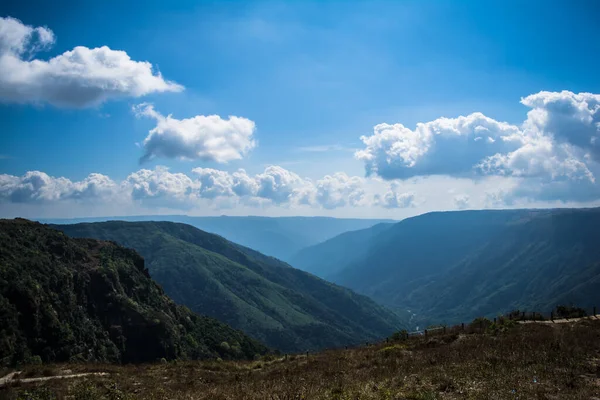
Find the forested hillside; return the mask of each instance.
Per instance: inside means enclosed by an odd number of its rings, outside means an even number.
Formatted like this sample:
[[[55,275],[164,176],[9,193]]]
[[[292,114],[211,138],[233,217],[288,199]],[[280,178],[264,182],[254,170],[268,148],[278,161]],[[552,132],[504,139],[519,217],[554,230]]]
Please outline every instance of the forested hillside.
[[[243,331],[275,348],[286,351],[301,351],[354,344],[383,337],[404,326],[395,314],[365,297],[294,268],[283,262],[188,225],[168,222],[134,222],[112,221],[108,222],[55,226],[71,236],[112,240],[138,251],[144,256],[151,275],[176,302],[187,305],[194,311],[215,317]]]
[[[553,210],[511,210],[444,212],[431,213],[404,220],[381,232],[375,232],[371,237],[363,232],[348,233],[311,249],[304,256],[316,260],[323,254],[339,248],[330,258],[344,260],[335,273],[329,275],[330,265],[323,256],[321,264],[314,262],[311,268],[317,274],[321,271],[334,282],[350,287],[396,309],[410,310],[418,315],[417,323],[468,321],[479,315],[491,316],[514,309],[550,310],[558,304],[572,303],[587,307],[600,302],[600,209],[557,209]],[[357,250],[356,239],[365,238],[364,247]],[[323,249],[328,242],[335,245]]]
[[[175,304],[149,276],[142,257],[133,250],[124,248],[114,243],[92,239],[72,239],[63,233],[38,223],[19,219],[15,220],[0,220],[0,364],[9,365],[20,362],[98,361],[103,362],[154,362],[161,359],[238,358],[250,358],[267,350],[262,344],[212,318],[196,315],[186,308]]]

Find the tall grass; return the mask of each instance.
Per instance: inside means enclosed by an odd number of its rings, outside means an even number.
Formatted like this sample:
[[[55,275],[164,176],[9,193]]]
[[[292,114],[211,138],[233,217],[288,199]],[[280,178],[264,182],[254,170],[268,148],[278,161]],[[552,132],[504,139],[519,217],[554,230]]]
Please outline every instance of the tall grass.
[[[600,395],[600,320],[585,320],[571,324],[543,324],[489,323],[481,333],[475,324],[466,328],[464,332],[449,328],[446,333],[395,340],[354,349],[325,351],[317,354],[286,356],[249,362],[186,362],[122,366],[80,365],[59,366],[76,372],[105,370],[112,375],[104,377],[94,377],[79,381],[55,380],[39,385],[17,385],[0,390],[0,399],[35,399],[36,389],[57,399],[80,398],[88,400],[105,399],[268,399],[275,400],[310,399],[589,399]]]

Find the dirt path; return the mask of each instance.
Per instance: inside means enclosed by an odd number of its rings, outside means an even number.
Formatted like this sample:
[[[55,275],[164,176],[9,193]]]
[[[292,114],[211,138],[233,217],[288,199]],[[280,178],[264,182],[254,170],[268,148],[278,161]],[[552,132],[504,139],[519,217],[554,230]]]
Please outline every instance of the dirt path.
[[[2,386],[4,385],[12,380],[14,376],[20,373],[20,371],[14,371],[16,372],[12,372],[5,376],[1,378],[0,379],[0,386]]]
[[[14,378],[22,372],[20,371],[16,371],[9,374],[4,377],[0,378],[0,387],[13,382],[27,383],[34,382],[40,382],[57,379],[63,379],[76,378],[88,376],[105,376],[110,374],[104,372],[84,373],[61,375],[51,376],[45,377],[21,378]]]
[[[533,321],[529,320],[525,321],[517,321],[520,323],[525,324],[529,323],[544,324],[568,323],[572,323],[577,322],[584,320],[587,320],[600,319],[600,315],[597,315],[593,316],[589,316],[578,318],[560,319],[537,321]]]

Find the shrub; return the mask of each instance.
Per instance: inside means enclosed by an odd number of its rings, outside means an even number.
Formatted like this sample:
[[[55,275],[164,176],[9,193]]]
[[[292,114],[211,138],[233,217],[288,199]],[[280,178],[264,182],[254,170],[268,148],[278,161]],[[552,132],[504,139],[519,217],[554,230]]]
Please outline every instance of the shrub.
[[[517,326],[517,321],[513,320],[503,317],[498,317],[497,321],[488,326],[486,330],[487,333],[496,334],[503,333],[516,326]]]
[[[470,325],[469,326],[469,330],[472,332],[476,332],[481,333],[486,332],[491,325],[493,325],[492,321],[484,317],[479,317],[472,321]]]
[[[398,331],[393,334],[392,333],[391,339],[392,341],[396,341],[407,340],[408,338],[408,334],[407,330],[403,329],[403,330]]]
[[[73,395],[74,400],[94,400],[103,398],[100,392],[94,385],[88,382],[84,381],[76,384],[74,388]]]
[[[556,313],[557,317],[564,318],[581,318],[586,316],[587,314],[585,310],[581,308],[573,306],[568,306],[560,305],[556,307]]]
[[[18,395],[17,400],[55,400],[57,396],[48,389],[44,387],[39,387],[41,388],[36,388],[30,391],[24,391]]]
[[[231,349],[230,345],[226,341],[222,341],[219,346],[222,351],[225,352],[229,352]]]
[[[42,364],[42,360],[40,356],[39,355],[35,355],[30,357],[26,360],[26,364],[33,365],[40,365]]]
[[[386,347],[379,350],[378,351],[379,354],[385,358],[398,357],[396,356],[402,355],[405,351],[405,345],[396,344],[396,345]]]

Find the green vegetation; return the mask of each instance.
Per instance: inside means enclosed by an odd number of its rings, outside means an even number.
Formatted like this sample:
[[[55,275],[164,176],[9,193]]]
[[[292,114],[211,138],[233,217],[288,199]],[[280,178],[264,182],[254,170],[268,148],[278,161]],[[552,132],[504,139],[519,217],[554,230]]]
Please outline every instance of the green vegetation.
[[[264,353],[266,348],[254,340],[212,318],[197,316],[186,308],[176,305],[149,276],[143,260],[135,251],[118,246],[114,243],[88,239],[72,239],[60,232],[38,223],[18,219],[14,220],[0,220],[0,365],[31,364],[71,361],[124,362],[145,362],[159,360],[210,358],[220,357],[224,359],[252,358],[256,353]],[[226,342],[228,347],[219,345]]]
[[[168,222],[110,222],[54,226],[71,236],[111,240],[136,250],[144,257],[150,274],[177,303],[186,305],[193,311],[215,317],[269,345],[282,351],[291,352],[337,347],[370,341],[387,336],[403,325],[396,315],[365,297],[296,269],[276,259],[228,241],[219,236],[207,233],[188,225]]]
[[[68,365],[55,367],[71,369],[75,372],[108,372],[106,376],[92,376],[76,380],[53,380],[42,383],[22,383],[0,389],[0,398],[9,400],[24,399],[70,399],[101,400],[117,399],[204,400],[304,399],[319,400],[466,399],[545,399],[588,400],[598,397],[600,360],[600,320],[589,319],[573,323],[510,323],[510,329],[479,332],[478,321],[461,331],[449,327],[447,333],[416,337],[347,350],[331,350],[314,354],[263,358],[252,361],[210,361],[144,364],[134,366],[92,365]],[[40,397],[27,397],[24,393],[36,394]]]
[[[571,306],[559,305],[556,309],[556,316],[559,318],[581,318],[587,316],[587,312],[583,309],[579,307]]]
[[[600,248],[598,244],[600,237],[600,208],[589,209],[517,210],[442,212],[431,213],[404,220],[374,235],[359,248],[351,237],[369,237],[365,232],[350,233],[331,240],[332,248],[344,252],[344,256],[328,256],[332,258],[349,260],[327,279],[367,295],[385,305],[398,310],[409,310],[417,315],[412,319],[411,326],[426,326],[432,323],[456,323],[470,321],[475,314],[491,318],[515,309],[526,311],[536,310],[548,313],[559,304],[578,304],[588,310],[595,305],[600,305]],[[314,254],[312,270],[318,271],[319,257],[330,250],[319,248]],[[324,271],[330,269],[326,260],[320,262]]]

